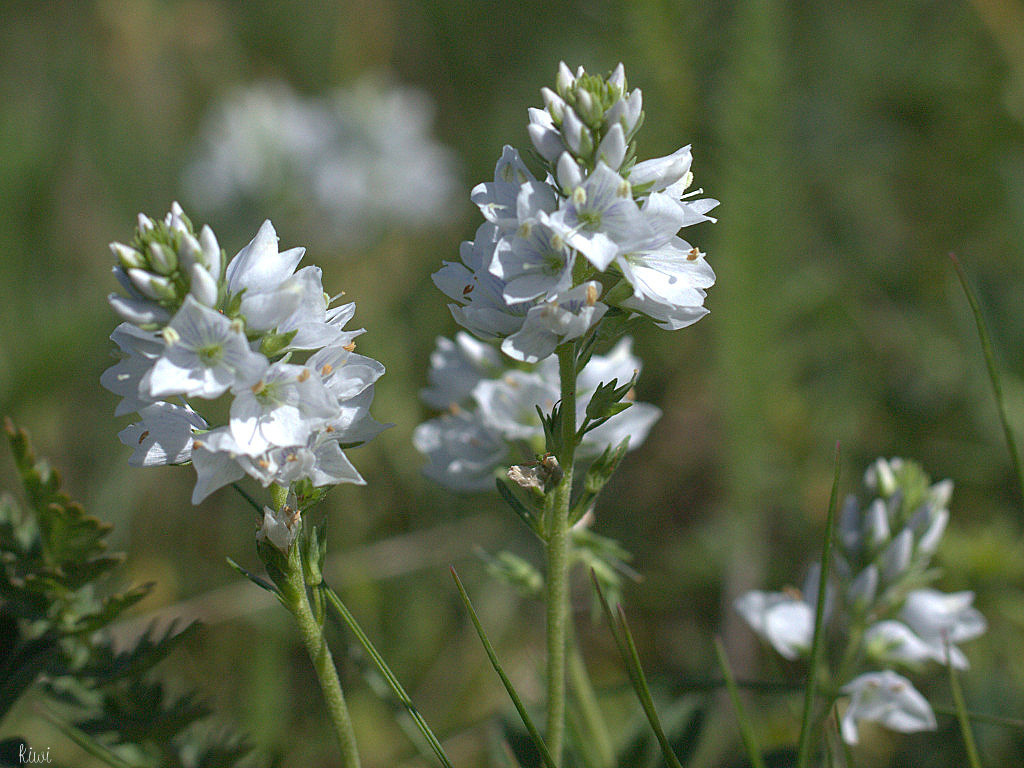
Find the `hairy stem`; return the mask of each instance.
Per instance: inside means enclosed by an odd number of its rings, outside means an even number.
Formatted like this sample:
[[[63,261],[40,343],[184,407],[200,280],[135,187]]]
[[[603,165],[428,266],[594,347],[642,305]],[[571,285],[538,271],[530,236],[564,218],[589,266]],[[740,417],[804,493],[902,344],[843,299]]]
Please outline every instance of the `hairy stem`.
[[[566,664],[569,612],[569,518],[576,437],[576,365],[574,344],[564,344],[557,351],[559,363],[561,390],[561,446],[558,458],[563,474],[558,484],[547,496],[545,507],[545,521],[547,568],[546,590],[547,626],[547,692],[548,696],[547,743],[557,767],[561,767],[565,727]]]
[[[304,644],[312,662],[324,697],[328,712],[335,729],[341,749],[341,765],[345,768],[359,768],[360,762],[354,730],[331,653],[324,637],[321,624],[314,615],[307,591],[297,546],[293,545],[287,559],[288,569],[284,583],[280,585],[283,601],[295,618]]]

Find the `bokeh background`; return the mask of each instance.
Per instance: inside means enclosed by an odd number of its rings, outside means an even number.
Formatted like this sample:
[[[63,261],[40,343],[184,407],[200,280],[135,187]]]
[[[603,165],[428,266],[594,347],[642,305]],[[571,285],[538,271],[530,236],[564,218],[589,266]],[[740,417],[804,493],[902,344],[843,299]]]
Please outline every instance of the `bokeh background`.
[[[425,481],[409,436],[429,412],[417,401],[434,338],[456,329],[429,275],[474,232],[480,217],[467,198],[471,185],[490,178],[503,143],[527,148],[526,116],[561,61],[606,73],[620,60],[646,103],[639,155],[658,157],[692,141],[697,184],[722,202],[718,223],[691,232],[720,276],[707,301],[711,315],[685,332],[644,331],[634,344],[645,365],[638,395],[665,410],[646,444],[628,458],[598,508],[595,529],[629,547],[644,581],[625,587],[627,608],[648,672],[667,712],[707,708],[698,765],[735,765],[740,751],[731,712],[718,696],[688,691],[687,681],[717,678],[711,636],[722,634],[743,677],[784,677],[727,607],[739,590],[798,584],[819,550],[836,441],[842,444],[842,494],[861,492],[861,472],[875,456],[906,456],[956,483],[949,531],[938,554],[943,590],[974,589],[991,631],[966,647],[973,669],[962,678],[971,709],[1011,717],[1024,715],[1024,518],[970,315],[946,254],[958,253],[979,292],[991,325],[1013,424],[1024,427],[1024,4],[1017,0],[828,3],[749,0],[714,3],[662,0],[495,3],[481,0],[354,0],[339,2],[88,0],[72,3],[7,0],[0,21],[0,411],[28,430],[88,509],[116,524],[115,545],[128,552],[128,579],[158,582],[140,614],[165,610],[206,620],[208,628],[167,669],[169,677],[201,687],[224,721],[239,724],[265,755],[281,754],[282,766],[330,766],[334,751],[312,675],[287,618],[225,565],[225,555],[255,569],[250,510],[227,490],[192,508],[190,470],[130,470],[100,373],[111,363],[110,241],[129,239],[138,210],[158,216],[178,199],[197,223],[210,223],[230,256],[270,217],[285,247],[305,244],[328,289],[357,302],[361,351],[386,364],[373,413],[397,426],[351,456],[369,485],[339,488],[328,498],[333,580],[461,766],[487,765],[511,711],[450,583],[448,564],[457,565],[505,662],[528,700],[541,699],[543,610],[488,576],[476,551],[509,549],[540,563],[531,538],[493,495],[457,496]],[[368,766],[424,766],[377,696],[359,656],[338,652]],[[605,626],[592,618],[583,580],[576,588],[577,626],[605,707],[621,741],[642,724]],[[940,733],[906,737],[872,731],[859,755],[864,766],[962,765],[953,718],[940,716]],[[776,694],[748,699],[765,747],[783,747],[796,739],[798,700]],[[1017,765],[1024,748],[1021,730],[979,724],[977,734],[987,765]],[[89,764],[26,707],[11,726],[53,740],[69,763]],[[935,703],[949,706],[948,683],[940,671],[919,683]],[[14,487],[11,461],[2,457],[0,481]]]

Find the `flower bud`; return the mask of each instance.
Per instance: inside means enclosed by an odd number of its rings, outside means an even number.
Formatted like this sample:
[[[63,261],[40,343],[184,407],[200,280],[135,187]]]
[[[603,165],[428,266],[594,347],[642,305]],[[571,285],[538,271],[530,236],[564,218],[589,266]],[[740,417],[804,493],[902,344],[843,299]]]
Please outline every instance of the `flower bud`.
[[[140,234],[144,234],[153,230],[156,224],[147,216],[139,212],[137,219],[137,229]]]
[[[620,91],[625,91],[627,87],[624,69],[624,65],[620,62],[609,76],[606,82]]]
[[[885,577],[890,583],[907,570],[911,562],[913,551],[913,541],[912,532],[908,529],[904,529],[895,537],[885,553],[884,558]]]
[[[204,264],[204,260],[201,247],[198,241],[192,234],[187,233],[182,236],[180,245],[178,251],[179,262],[181,270],[187,274],[191,271],[192,266],[197,263]]]
[[[595,101],[590,92],[584,89],[577,89],[576,98],[575,110],[580,118],[589,125],[594,125],[593,118],[595,114]]]
[[[166,245],[156,242],[150,242],[147,248],[150,266],[153,270],[161,275],[169,275],[177,268],[178,262],[178,258],[174,251]]]
[[[554,92],[545,87],[541,89],[541,95],[544,101],[545,106],[552,118],[556,126],[561,125],[567,106],[564,100]]]
[[[555,83],[558,94],[564,98],[575,83],[575,78],[567,66],[564,62],[560,62],[556,76]]]
[[[851,603],[861,610],[865,610],[874,602],[879,582],[879,574],[876,566],[872,563],[860,573],[848,587],[848,597]]]
[[[211,308],[216,306],[218,297],[218,283],[210,274],[202,264],[194,263],[189,271],[190,283],[190,293],[202,304]]]
[[[146,261],[142,254],[129,246],[115,242],[109,245],[112,252],[124,269],[143,268],[146,266]]]
[[[879,547],[891,538],[891,533],[886,505],[881,499],[875,499],[869,506],[865,514],[865,531],[870,547]]]
[[[581,138],[585,128],[575,111],[571,110],[566,112],[561,131],[565,144],[576,157],[581,157],[583,153],[581,151]]]
[[[949,519],[949,512],[946,508],[941,508],[933,511],[929,525],[921,535],[918,541],[917,547],[918,551],[930,556],[934,553],[943,534]]]
[[[222,272],[223,265],[222,252],[215,235],[212,230],[208,225],[204,225],[199,234],[199,243],[202,249],[202,253],[208,270],[215,279],[219,279]]]
[[[144,296],[156,301],[173,299],[175,295],[173,283],[168,278],[157,275],[141,269],[129,269],[127,274],[133,286]]]
[[[624,133],[621,125],[616,124],[611,127],[599,146],[598,151],[598,159],[603,161],[614,170],[618,170],[625,158],[627,148]]]
[[[170,313],[164,308],[150,302],[138,299],[128,298],[115,294],[110,294],[107,299],[112,308],[123,320],[146,330],[152,329],[166,323],[170,320]]]
[[[559,157],[556,169],[557,180],[563,192],[568,195],[583,182],[583,174],[578,164],[569,152],[563,152]]]

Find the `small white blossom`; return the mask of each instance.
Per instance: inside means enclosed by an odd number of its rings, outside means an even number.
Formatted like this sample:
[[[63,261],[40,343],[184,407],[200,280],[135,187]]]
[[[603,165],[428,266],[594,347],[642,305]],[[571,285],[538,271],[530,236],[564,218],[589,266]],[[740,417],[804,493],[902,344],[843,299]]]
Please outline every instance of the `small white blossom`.
[[[290,504],[284,504],[279,511],[268,507],[264,507],[262,521],[256,535],[258,541],[268,541],[275,547],[283,553],[287,553],[295,539],[301,526],[301,518],[299,510]]]
[[[891,730],[907,733],[936,729],[937,725],[933,711],[926,699],[919,693],[907,679],[889,670],[867,673],[856,678],[840,690],[851,698],[841,718],[841,731],[843,739],[849,744],[855,744],[859,742],[858,722],[863,721],[876,722]]]
[[[945,593],[932,589],[919,589],[908,593],[900,614],[901,619],[932,649],[933,658],[943,664],[947,663],[947,644],[949,649],[948,663],[959,669],[965,669],[969,666],[966,657],[955,644],[976,638],[986,631],[987,625],[983,615],[972,606],[974,594],[968,591]]]
[[[802,596],[785,592],[750,591],[739,597],[733,606],[755,633],[770,643],[775,650],[788,660],[794,660],[810,651],[814,629],[814,609]]]
[[[153,399],[179,394],[189,397],[216,398],[230,388],[246,387],[259,379],[268,364],[266,358],[250,349],[244,332],[241,327],[218,312],[201,304],[189,295],[164,331],[166,347],[151,369],[143,378],[140,388],[143,393]]]
[[[188,406],[180,406],[165,402],[158,402],[144,407],[138,412],[143,421],[131,425],[120,432],[118,436],[123,444],[133,448],[134,452],[128,463],[133,466],[152,466],[184,463],[191,458],[192,444],[194,436],[208,427],[206,421]]]

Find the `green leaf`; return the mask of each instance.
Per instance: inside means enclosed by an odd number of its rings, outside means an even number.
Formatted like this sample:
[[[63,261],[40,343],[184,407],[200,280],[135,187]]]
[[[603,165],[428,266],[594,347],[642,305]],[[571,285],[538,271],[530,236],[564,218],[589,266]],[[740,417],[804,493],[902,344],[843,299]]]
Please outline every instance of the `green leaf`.
[[[501,478],[495,478],[496,486],[500,496],[517,515],[530,529],[538,537],[542,538],[542,522],[518,497],[509,482]]]
[[[486,635],[467,593],[455,569],[451,567],[451,572],[462,600],[468,612],[489,659],[511,699],[536,748],[540,751],[543,763],[548,768],[557,768],[551,755],[539,731],[534,724],[514,687],[501,666],[493,647]]]

